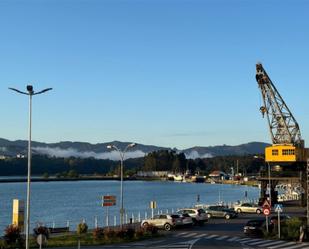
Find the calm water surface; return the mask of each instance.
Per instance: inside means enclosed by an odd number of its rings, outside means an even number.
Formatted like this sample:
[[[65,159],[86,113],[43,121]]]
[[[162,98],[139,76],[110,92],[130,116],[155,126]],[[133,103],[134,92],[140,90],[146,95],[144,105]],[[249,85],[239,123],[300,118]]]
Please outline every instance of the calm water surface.
[[[93,228],[96,215],[100,226],[102,225],[106,215],[106,209],[101,206],[103,195],[117,195],[117,206],[109,207],[109,214],[112,216],[111,223],[115,222],[113,216],[117,214],[117,223],[119,216],[119,203],[120,181],[75,181],[73,182],[34,182],[31,186],[31,222],[33,227],[38,222],[48,223],[49,226],[54,222],[56,226],[65,226],[67,221],[70,220],[70,224],[75,227],[78,222],[85,219],[89,226]],[[146,211],[150,216],[149,202],[153,200],[157,202],[158,209],[165,211],[190,206],[196,204],[197,195],[200,195],[200,202],[210,204],[216,203],[220,199],[226,202],[233,202],[244,199],[246,191],[249,199],[256,199],[259,195],[259,189],[257,188],[238,185],[212,184],[167,182],[155,181],[124,181],[124,203],[127,214],[131,217],[132,213],[137,217],[139,212],[143,219]],[[1,183],[0,186],[0,235],[7,224],[11,223],[13,198],[26,200],[26,183]]]

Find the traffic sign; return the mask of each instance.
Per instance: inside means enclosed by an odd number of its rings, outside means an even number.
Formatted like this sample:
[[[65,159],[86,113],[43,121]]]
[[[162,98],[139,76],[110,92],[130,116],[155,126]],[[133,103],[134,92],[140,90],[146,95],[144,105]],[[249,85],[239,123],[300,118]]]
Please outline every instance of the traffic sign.
[[[270,203],[266,198],[265,201],[263,203],[262,207],[265,208],[270,207]]]
[[[264,208],[263,210],[263,214],[266,216],[268,216],[270,213],[270,209],[268,208]]]
[[[275,204],[274,208],[275,210],[275,212],[283,212],[283,208],[282,204]]]
[[[116,204],[116,196],[106,195],[108,196],[103,196],[103,201],[102,205],[103,204],[102,206],[108,206],[106,207],[111,206],[115,206]]]

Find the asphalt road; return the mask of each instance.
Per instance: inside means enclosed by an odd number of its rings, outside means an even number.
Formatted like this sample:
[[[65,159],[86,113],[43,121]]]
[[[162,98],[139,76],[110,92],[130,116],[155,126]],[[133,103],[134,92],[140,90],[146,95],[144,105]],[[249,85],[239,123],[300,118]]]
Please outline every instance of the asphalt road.
[[[182,228],[174,230],[168,232],[162,231],[162,237],[143,241],[130,243],[95,247],[81,247],[88,249],[97,249],[101,248],[118,249],[124,248],[149,249],[153,248],[162,249],[231,249],[239,248],[244,249],[309,249],[309,243],[303,243],[291,242],[280,240],[267,240],[259,238],[248,238],[243,233],[243,228],[247,221],[251,219],[262,218],[266,217],[262,214],[259,215],[255,214],[240,214],[238,218],[228,220],[222,219],[211,219],[203,226],[197,226],[186,228]],[[304,216],[304,210],[297,207],[284,207],[284,214],[288,214],[291,216]]]

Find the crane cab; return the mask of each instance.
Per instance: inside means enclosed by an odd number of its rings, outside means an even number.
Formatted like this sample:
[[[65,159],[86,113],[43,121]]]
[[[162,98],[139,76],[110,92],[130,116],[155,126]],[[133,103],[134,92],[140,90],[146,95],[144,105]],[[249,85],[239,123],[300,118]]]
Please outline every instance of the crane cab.
[[[309,150],[304,148],[295,146],[291,144],[280,144],[271,146],[265,148],[265,161],[268,162],[288,162],[286,163],[293,162],[305,162],[307,159],[308,151]]]

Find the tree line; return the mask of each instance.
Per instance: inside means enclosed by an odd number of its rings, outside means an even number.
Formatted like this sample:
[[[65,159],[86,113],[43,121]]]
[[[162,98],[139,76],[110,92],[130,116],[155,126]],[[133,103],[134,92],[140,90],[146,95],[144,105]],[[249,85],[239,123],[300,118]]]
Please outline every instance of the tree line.
[[[258,173],[263,163],[261,160],[254,159],[253,155],[235,156],[220,156],[211,158],[195,159],[187,159],[184,153],[178,153],[172,150],[162,150],[148,153],[144,158],[127,159],[125,162],[125,174],[129,175],[133,175],[140,171],[168,171],[178,173],[183,173],[188,170],[194,173],[208,174],[215,170],[219,170],[230,174],[232,166],[236,174],[238,164],[238,172],[247,174],[250,173]],[[106,159],[84,158],[75,158],[77,157],[63,158],[52,157],[41,155],[33,155],[32,160],[32,175],[40,176],[45,174],[45,177],[52,175],[62,176],[64,177],[68,176],[76,177],[76,175],[119,175],[120,169],[120,165],[119,161],[114,161]],[[4,160],[0,160],[0,176],[27,176],[27,158],[8,158]]]

